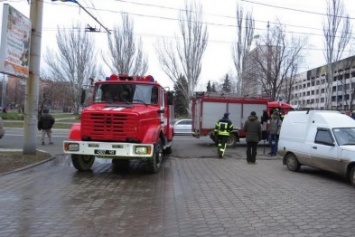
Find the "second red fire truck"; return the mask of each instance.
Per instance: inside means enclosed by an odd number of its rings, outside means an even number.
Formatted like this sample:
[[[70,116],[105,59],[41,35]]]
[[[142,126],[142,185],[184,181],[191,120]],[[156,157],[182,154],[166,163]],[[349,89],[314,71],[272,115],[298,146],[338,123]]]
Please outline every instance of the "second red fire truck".
[[[227,145],[233,145],[246,135],[243,129],[244,122],[245,122],[252,111],[255,111],[259,119],[266,110],[269,116],[276,108],[283,115],[287,114],[287,111],[294,110],[292,106],[284,102],[272,101],[267,97],[243,97],[232,95],[225,95],[211,94],[203,92],[197,92],[192,99],[192,135],[197,138],[204,136],[210,136],[213,141],[217,141],[213,131],[216,123],[223,115],[226,111],[230,113],[229,117],[234,126],[234,130],[230,136]],[[263,126],[263,139],[267,138],[266,126]]]

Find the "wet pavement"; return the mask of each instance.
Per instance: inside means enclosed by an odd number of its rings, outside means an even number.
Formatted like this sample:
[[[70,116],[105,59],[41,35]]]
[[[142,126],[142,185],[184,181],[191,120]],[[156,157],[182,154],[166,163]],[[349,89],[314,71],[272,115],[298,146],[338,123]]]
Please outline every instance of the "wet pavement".
[[[118,173],[112,172],[110,160],[97,160],[91,172],[77,172],[72,166],[68,157],[64,155],[56,155],[55,159],[42,165],[0,177],[0,237],[27,236],[43,237],[54,236],[96,236],[145,237],[237,236],[353,236],[355,232],[354,220],[355,208],[354,196],[355,189],[340,177],[309,168],[303,167],[299,173],[289,172],[278,157],[268,157],[264,155],[264,147],[259,147],[257,165],[247,165],[245,159],[245,146],[241,145],[227,150],[227,159],[216,159],[214,146],[209,140],[186,137],[175,138],[173,153],[165,159],[161,171],[154,175],[145,173],[141,162],[132,162],[129,171]]]

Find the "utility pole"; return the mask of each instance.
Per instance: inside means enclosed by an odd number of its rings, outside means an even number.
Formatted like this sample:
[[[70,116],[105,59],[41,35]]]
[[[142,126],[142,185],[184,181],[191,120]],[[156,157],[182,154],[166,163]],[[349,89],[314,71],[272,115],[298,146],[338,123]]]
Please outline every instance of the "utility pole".
[[[23,154],[36,154],[36,141],[38,114],[39,81],[40,73],[40,66],[41,44],[42,30],[43,4],[43,0],[30,0],[30,17],[32,29],[31,40],[30,60],[29,69],[29,77],[26,86],[24,120],[24,139]]]

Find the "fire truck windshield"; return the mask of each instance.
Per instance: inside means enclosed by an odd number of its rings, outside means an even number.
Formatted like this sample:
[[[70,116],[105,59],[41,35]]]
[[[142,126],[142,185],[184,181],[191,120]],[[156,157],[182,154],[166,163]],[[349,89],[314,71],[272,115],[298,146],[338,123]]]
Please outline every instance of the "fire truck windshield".
[[[132,103],[153,104],[158,104],[158,86],[139,84],[101,84],[96,88],[95,93],[94,102],[115,103]]]

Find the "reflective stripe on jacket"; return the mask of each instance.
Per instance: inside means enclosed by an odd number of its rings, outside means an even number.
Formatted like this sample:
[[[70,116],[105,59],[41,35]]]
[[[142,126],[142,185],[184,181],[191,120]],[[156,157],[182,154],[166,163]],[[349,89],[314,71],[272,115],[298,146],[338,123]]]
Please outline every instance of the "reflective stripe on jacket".
[[[233,125],[229,119],[220,119],[215,126],[214,132],[218,134],[219,135],[228,136],[231,134],[229,133],[233,131]]]

